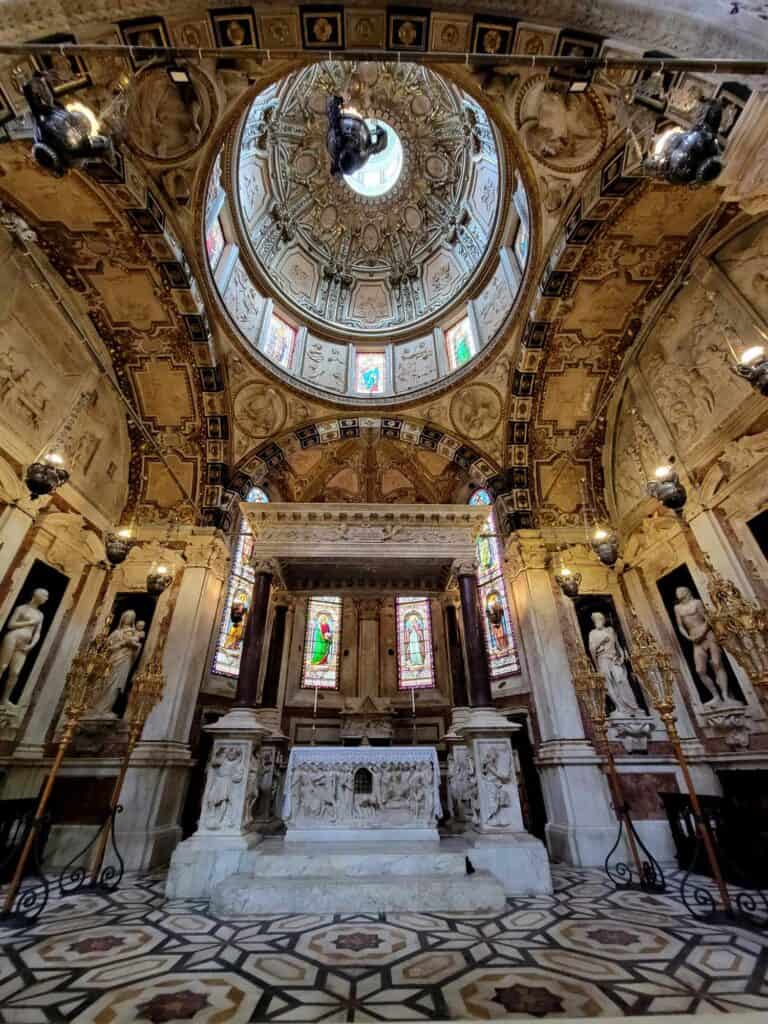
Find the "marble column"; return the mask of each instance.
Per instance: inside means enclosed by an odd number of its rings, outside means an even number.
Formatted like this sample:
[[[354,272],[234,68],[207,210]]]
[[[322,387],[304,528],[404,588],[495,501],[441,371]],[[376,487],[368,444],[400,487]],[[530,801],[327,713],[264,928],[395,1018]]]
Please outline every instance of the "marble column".
[[[258,562],[254,565],[255,577],[252,592],[251,604],[247,614],[236,694],[235,707],[251,708],[257,705],[259,676],[264,650],[268,606],[273,573],[271,563]]]
[[[476,566],[475,562],[461,562],[454,565],[454,570],[459,586],[468,677],[468,689],[469,701],[472,707],[493,707],[493,702],[488,664],[484,641],[484,635],[478,608]]]
[[[556,593],[549,566],[549,550],[538,531],[520,531],[506,552],[512,571],[512,590],[517,611],[521,637],[524,642],[541,738],[537,759],[547,810],[547,840],[551,856],[566,863],[583,866],[600,866],[615,840],[616,822],[610,803],[610,797],[597,754],[587,738],[572,680],[558,602],[568,600]]]
[[[358,602],[359,623],[358,662],[358,683],[357,692],[359,697],[374,697],[378,696],[379,672],[379,623],[380,601],[373,599],[365,599]]]
[[[288,608],[285,603],[275,603],[270,640],[260,705],[264,708],[278,708],[278,695]]]

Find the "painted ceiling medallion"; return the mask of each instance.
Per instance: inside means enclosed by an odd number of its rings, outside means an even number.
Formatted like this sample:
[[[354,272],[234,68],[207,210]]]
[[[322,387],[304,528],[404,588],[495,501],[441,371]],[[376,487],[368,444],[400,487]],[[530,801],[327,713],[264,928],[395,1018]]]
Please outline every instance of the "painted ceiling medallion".
[[[482,109],[469,96],[429,69],[408,63],[389,64],[325,62],[300,70],[258,95],[245,118],[237,174],[245,234],[264,284],[299,315],[324,330],[354,331],[356,335],[389,336],[438,317],[447,304],[457,301],[474,279],[483,262],[496,229],[502,178],[494,131]],[[354,175],[331,177],[326,149],[326,101],[330,94],[342,95],[348,108],[388,130],[388,145]]]

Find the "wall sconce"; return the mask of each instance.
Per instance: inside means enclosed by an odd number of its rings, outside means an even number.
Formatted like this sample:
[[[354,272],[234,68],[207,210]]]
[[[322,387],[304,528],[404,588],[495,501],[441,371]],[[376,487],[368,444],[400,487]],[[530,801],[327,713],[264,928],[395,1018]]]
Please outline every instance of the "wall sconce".
[[[153,596],[159,596],[166,590],[173,580],[173,574],[171,569],[164,564],[154,565],[147,576],[146,581],[147,592]]]
[[[563,594],[572,600],[579,595],[579,588],[582,578],[581,573],[575,573],[565,566],[561,566],[559,570],[555,572],[554,577]]]
[[[613,530],[602,527],[597,527],[594,531],[590,539],[590,545],[592,549],[603,564],[610,568],[614,567],[618,558],[619,552],[619,547],[618,538]]]
[[[50,494],[64,484],[69,478],[69,473],[64,467],[64,459],[60,454],[53,452],[30,464],[25,473],[24,481],[30,493],[32,500]]]
[[[128,527],[124,527],[115,531],[111,531],[106,534],[104,540],[106,557],[110,565],[114,567],[124,562],[133,544],[132,535],[132,530]]]
[[[687,493],[671,463],[674,460],[670,460],[670,464],[665,464],[656,468],[654,475],[656,479],[647,483],[648,494],[653,497],[666,507],[679,514],[687,501]]]

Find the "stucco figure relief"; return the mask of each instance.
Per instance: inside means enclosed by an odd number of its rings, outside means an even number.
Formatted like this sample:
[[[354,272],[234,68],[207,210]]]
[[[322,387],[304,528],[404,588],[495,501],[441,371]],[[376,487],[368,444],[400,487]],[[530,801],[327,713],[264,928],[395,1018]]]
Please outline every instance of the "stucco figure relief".
[[[7,703],[29,654],[40,641],[43,623],[43,614],[39,609],[48,601],[49,593],[45,589],[39,588],[34,591],[28,603],[19,605],[12,613],[0,640],[0,686],[5,676],[5,684],[2,691],[2,703]]]
[[[203,812],[201,822],[205,829],[214,831],[236,828],[239,823],[236,819],[238,804],[235,789],[243,783],[246,777],[246,769],[244,763],[244,750],[242,746],[235,745],[219,744],[214,749],[208,770],[206,789],[203,800]]]
[[[542,164],[560,173],[572,173],[585,170],[594,164],[603,151],[607,138],[605,113],[594,92],[573,94],[553,89],[547,75],[537,75],[528,79],[520,89],[517,96],[515,118],[526,148]]]

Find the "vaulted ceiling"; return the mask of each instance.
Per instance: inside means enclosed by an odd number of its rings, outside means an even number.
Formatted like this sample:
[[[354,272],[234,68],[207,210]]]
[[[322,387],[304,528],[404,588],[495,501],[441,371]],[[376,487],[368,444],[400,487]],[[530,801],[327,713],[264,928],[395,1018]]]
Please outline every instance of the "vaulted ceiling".
[[[511,151],[530,198],[530,252],[516,307],[495,309],[493,291],[484,291],[484,316],[499,319],[501,338],[458,382],[386,408],[337,402],[305,393],[252,357],[222,307],[203,256],[203,214],[210,171],[222,138],[264,86],[302,62],[272,61],[218,67],[205,59],[195,73],[205,81],[207,130],[202,138],[178,118],[167,125],[168,153],[147,154],[148,121],[163,114],[158,87],[140,86],[141,105],[129,121],[118,169],[50,179],[32,163],[25,139],[0,145],[0,200],[23,216],[37,232],[41,250],[109,352],[120,381],[164,455],[166,465],[132,426],[128,507],[157,520],[179,513],[179,494],[168,465],[213,523],[253,481],[266,482],[285,500],[445,502],[465,496],[468,484],[491,484],[504,499],[512,526],[574,523],[580,516],[582,478],[594,506],[603,504],[603,418],[624,354],[658,313],[659,299],[696,241],[726,229],[738,210],[720,205],[716,186],[695,191],[644,181],[629,167],[612,100],[615,79],[597,79],[582,97],[548,93],[546,76],[536,70],[476,74],[459,64],[436,67],[487,109]],[[768,53],[764,4],[741,4],[743,17],[734,19],[719,2],[703,21],[684,4],[573,3],[503,5],[483,4],[483,17],[510,32],[508,48],[530,53],[551,52],[568,34],[552,22],[560,14],[572,29],[625,38],[612,49],[669,47],[680,53]],[[190,5],[168,1],[160,16],[142,2],[83,7],[77,3],[4,3],[1,39],[35,38],[60,31],[103,41],[131,38],[129,20],[141,20],[172,42],[212,44],[218,23]],[[283,46],[307,44],[297,12],[257,9],[251,23],[263,43],[284,19]],[[429,30],[434,33],[452,26],[471,47],[482,43],[467,5],[461,12],[433,10]],[[112,58],[86,62],[92,84],[82,95],[96,103],[124,64]],[[364,12],[354,4],[339,10],[348,35]],[[6,99],[20,108],[7,64],[0,77]],[[683,108],[688,81],[680,81],[678,101]],[[714,92],[719,82],[711,78],[701,88]],[[393,26],[381,11],[382,33]]]

